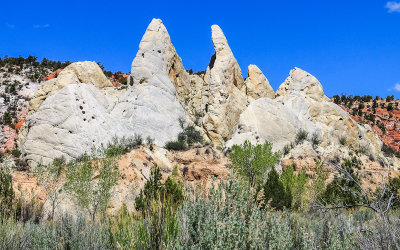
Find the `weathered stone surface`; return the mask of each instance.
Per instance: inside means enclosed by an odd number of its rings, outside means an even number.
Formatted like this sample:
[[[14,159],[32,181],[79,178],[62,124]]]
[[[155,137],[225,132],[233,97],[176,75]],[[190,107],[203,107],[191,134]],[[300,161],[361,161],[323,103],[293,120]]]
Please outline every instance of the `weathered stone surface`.
[[[244,84],[240,68],[232,52],[222,31],[218,25],[212,25],[212,40],[214,47],[215,53],[211,60],[204,77],[206,86],[203,90],[203,101],[202,105],[204,111],[203,126],[209,138],[213,141],[215,145],[224,145],[225,141],[230,139],[239,120],[240,115],[247,105],[247,99],[244,93],[240,91]]]
[[[177,98],[176,90],[168,75],[168,70],[160,70],[165,69],[171,61],[169,54],[176,54],[158,44],[160,32],[153,32],[158,29],[162,29],[166,32],[165,28],[159,20],[153,20],[141,42],[139,52],[132,64],[131,87],[117,99],[105,95],[91,84],[85,87],[80,84],[68,85],[58,92],[47,98],[37,112],[28,119],[29,129],[23,149],[26,158],[29,162],[38,163],[42,158],[48,162],[57,157],[63,156],[68,160],[76,158],[91,149],[107,143],[114,137],[132,137],[139,134],[144,138],[149,137],[154,138],[154,143],[159,146],[164,146],[168,140],[176,140],[178,134],[182,129],[178,120],[186,120],[185,111]],[[77,106],[79,102],[87,102],[83,105]],[[153,51],[148,48],[154,48],[155,52],[151,55]],[[149,56],[150,60],[144,60]]]
[[[40,106],[43,101],[49,96],[53,94],[64,87],[70,84],[85,83],[89,83],[95,86],[100,89],[106,87],[112,87],[111,82],[107,78],[97,63],[88,61],[82,62],[76,62],[71,64],[61,71],[57,78],[51,79],[43,83],[39,89],[35,92],[33,97],[30,103],[30,113],[35,112]]]
[[[177,98],[184,108],[189,117],[194,115],[193,111],[190,107],[191,95],[192,88],[189,75],[183,66],[182,61],[175,49],[172,43],[168,32],[163,23],[160,19],[153,19],[149,25],[140,43],[138,52],[132,63],[130,78],[128,78],[130,85],[138,85],[147,83],[155,80],[160,81],[158,87],[167,89],[168,91],[172,91],[173,87]]]
[[[296,68],[291,71],[289,76],[277,91],[277,100],[281,102],[293,112],[299,119],[302,123],[303,127],[311,134],[316,133],[322,140],[321,146],[325,148],[331,144],[340,146],[339,139],[342,137],[346,138],[346,145],[356,150],[361,147],[365,148],[371,155],[377,156],[380,152],[382,146],[381,142],[368,125],[363,126],[355,122],[345,111],[335,104],[324,94],[322,86],[316,78],[310,74],[298,68]],[[328,154],[334,154],[335,148]]]
[[[232,138],[226,143],[226,147],[230,148],[233,145],[238,145],[243,144],[245,140],[247,140],[254,144],[260,144],[266,141],[273,143],[273,151],[281,150],[286,145],[294,141],[296,136],[297,131],[301,129],[302,125],[300,121],[294,113],[282,104],[269,98],[261,98],[252,102],[240,116],[238,128]]]
[[[85,61],[83,62],[76,62],[71,64],[59,73],[58,77],[49,80],[42,83],[42,85],[35,91],[33,96],[29,103],[29,107],[28,116],[32,114],[37,111],[42,104],[44,100],[66,86],[71,84],[75,84],[82,83],[91,84],[100,89],[107,89],[113,86],[112,85],[96,62]],[[19,148],[23,145],[28,132],[29,122],[30,121],[26,121],[20,130],[18,141]]]
[[[357,123],[342,109],[325,96],[322,86],[315,77],[299,68],[295,68],[291,71],[289,76],[278,90],[276,99],[262,98],[252,102],[241,115],[238,128],[232,138],[225,146],[230,147],[235,144],[242,144],[246,139],[255,144],[262,143],[266,140],[274,143],[274,150],[281,150],[284,146],[295,142],[296,135],[301,128],[308,132],[308,137],[305,142],[295,146],[288,157],[315,157],[319,155],[329,160],[337,158],[342,159],[349,156],[350,149],[355,150],[362,148],[365,153],[375,158],[383,158],[381,152],[381,142],[368,125],[361,125]],[[312,145],[311,139],[314,134],[321,141],[320,145]],[[346,139],[345,145],[341,145],[340,138]]]
[[[255,65],[249,65],[248,68],[248,76],[244,82],[245,88],[242,88],[242,89],[248,97],[253,99],[255,100],[264,97],[273,98],[275,97],[275,93],[269,82],[265,76],[259,68]]]
[[[119,117],[115,117],[111,113],[114,106],[114,100],[106,96],[99,90],[91,84],[70,84],[55,94],[46,99],[36,113],[32,114],[28,119],[29,125],[29,131],[22,149],[22,153],[29,164],[35,164],[40,162],[47,163],[58,157],[64,157],[68,160],[75,159],[86,153],[90,153],[91,147],[99,147],[102,143],[106,145],[111,140],[113,136],[125,136],[135,133],[128,129],[126,125],[121,122]]]

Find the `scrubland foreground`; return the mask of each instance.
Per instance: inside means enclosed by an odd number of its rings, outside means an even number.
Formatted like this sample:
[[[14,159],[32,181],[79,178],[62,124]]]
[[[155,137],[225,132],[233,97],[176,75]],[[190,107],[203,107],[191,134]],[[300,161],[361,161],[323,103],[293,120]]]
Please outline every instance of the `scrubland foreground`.
[[[44,219],[41,205],[32,200],[15,197],[10,173],[3,166],[0,176],[1,217],[0,238],[0,249],[398,249],[400,242],[399,198],[400,178],[383,179],[374,191],[364,188],[361,183],[363,175],[356,155],[337,166],[337,173],[332,181],[326,185],[328,173],[320,162],[312,178],[308,178],[305,171],[294,172],[293,165],[279,173],[275,170],[282,154],[273,152],[271,143],[254,146],[247,141],[240,146],[235,145],[228,154],[232,164],[232,174],[207,190],[185,186],[181,173],[176,167],[166,180],[162,181],[161,169],[154,165],[142,191],[135,198],[135,212],[130,212],[124,206],[114,215],[106,213],[112,189],[116,184],[119,174],[116,162],[127,149],[124,145],[110,145],[102,150],[104,158],[96,158],[86,155],[65,165],[61,158],[48,165],[39,165],[36,172],[40,181],[46,188],[53,210]],[[82,210],[76,214],[65,214],[54,219],[54,209],[59,202],[59,189],[65,189],[73,198],[73,202]]]

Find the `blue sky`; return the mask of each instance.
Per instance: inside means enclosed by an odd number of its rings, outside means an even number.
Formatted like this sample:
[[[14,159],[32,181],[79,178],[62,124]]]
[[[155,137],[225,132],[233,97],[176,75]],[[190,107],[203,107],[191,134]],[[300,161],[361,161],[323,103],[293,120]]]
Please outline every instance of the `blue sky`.
[[[393,94],[400,99],[400,1],[359,0],[313,1],[290,0],[254,1],[101,1],[62,1],[21,1],[2,1],[0,20],[0,56],[26,56],[30,54],[55,60],[68,60],[73,61],[90,60],[102,62],[108,70],[129,72],[131,63],[137,51],[140,40],[152,18],[161,18],[169,31],[172,41],[184,63],[185,69],[205,70],[213,53],[210,25],[217,24],[222,28],[245,77],[248,64],[256,64],[264,73],[275,90],[279,87],[293,67],[299,67],[316,76],[324,86],[325,93],[330,96],[341,93],[359,95],[367,94],[384,96]]]

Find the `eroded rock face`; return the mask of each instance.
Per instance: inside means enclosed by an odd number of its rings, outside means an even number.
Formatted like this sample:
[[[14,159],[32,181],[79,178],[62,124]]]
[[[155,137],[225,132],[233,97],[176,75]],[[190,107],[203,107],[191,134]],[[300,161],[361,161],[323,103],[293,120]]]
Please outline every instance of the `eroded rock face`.
[[[119,95],[105,95],[105,88],[99,90],[104,84],[86,84],[91,87],[86,87],[81,83],[68,85],[46,99],[37,111],[27,120],[29,125],[23,145],[23,152],[27,160],[33,164],[37,163],[41,160],[48,162],[55,158],[63,156],[68,160],[74,159],[87,152],[93,147],[99,147],[102,143],[106,144],[114,137],[132,137],[139,134],[144,138],[149,137],[153,138],[155,144],[162,147],[169,141],[176,140],[179,132],[182,130],[179,120],[186,120],[185,111],[177,98],[177,93],[174,85],[168,75],[169,69],[176,67],[169,64],[179,59],[169,40],[169,36],[160,20],[153,20],[141,41],[139,52],[132,64],[131,87],[117,98],[112,96]],[[63,77],[68,73],[70,81],[61,81],[61,83],[74,82],[79,82],[78,73],[63,70],[59,77]],[[163,38],[167,39],[168,43],[159,40]],[[57,81],[58,77],[49,81]],[[90,69],[87,75],[92,75]]]
[[[245,87],[243,89],[248,97],[255,100],[264,97],[273,98],[275,97],[275,93],[269,82],[265,76],[259,68],[255,65],[249,65],[248,68],[248,76],[245,81],[244,83]]]
[[[57,78],[51,79],[43,83],[39,89],[35,92],[33,97],[30,103],[30,113],[36,112],[40,106],[45,99],[69,84],[86,83],[92,84],[98,88],[112,87],[111,82],[107,78],[97,63],[89,61],[82,62],[76,62],[71,64],[61,71]]]
[[[192,88],[189,75],[183,66],[182,62],[173,45],[167,30],[160,19],[153,19],[149,25],[140,43],[138,52],[132,63],[131,70],[131,74],[129,78],[129,82],[131,85],[154,84],[155,80],[157,83],[157,87],[162,88],[176,95],[176,97],[185,109],[185,110],[189,117],[194,115],[193,111],[190,107]]]
[[[78,158],[85,153],[90,153],[93,147],[98,148],[102,145],[106,145],[115,138],[132,138],[136,135],[141,135],[144,139],[148,136],[154,139],[154,143],[159,146],[164,146],[167,141],[176,139],[178,134],[181,130],[178,119],[180,115],[185,115],[180,103],[176,101],[174,93],[169,94],[160,92],[156,87],[149,85],[145,87],[141,85],[132,87],[118,99],[108,97],[91,84],[70,84],[55,94],[46,99],[38,111],[29,117],[28,121],[30,125],[28,134],[22,148],[22,153],[29,164],[34,165],[40,162],[49,163],[55,158],[64,157],[67,161]]]
[[[296,158],[301,156],[314,157],[321,155],[325,159],[344,158],[349,156],[349,149],[355,150],[362,148],[366,153],[376,159],[383,158],[381,152],[381,142],[368,125],[363,126],[355,122],[345,111],[335,104],[325,95],[321,84],[315,77],[299,68],[295,68],[291,71],[289,76],[277,91],[275,99],[263,98],[253,101],[241,115],[237,130],[226,146],[230,147],[235,144],[242,144],[246,139],[256,144],[268,140],[274,144],[274,150],[282,150],[285,145],[293,145],[291,156]],[[296,135],[302,129],[308,133],[306,141],[298,145],[294,145]],[[311,145],[313,135],[321,142],[317,145]],[[341,137],[345,139],[345,146],[340,143]],[[344,147],[348,149],[343,151]]]
[[[29,131],[22,149],[22,153],[29,164],[36,164],[42,161],[45,164],[49,163],[54,159],[58,157],[65,157],[66,160],[76,159],[85,153],[89,153],[92,147],[99,147],[102,142],[105,146],[111,140],[113,136],[122,136],[127,135],[131,132],[121,123],[119,118],[112,115],[111,112],[114,106],[114,101],[106,96],[99,90],[91,84],[70,84],[55,94],[46,99],[36,113],[32,114],[28,119],[29,127]]]
[[[340,146],[339,139],[342,137],[346,139],[346,145],[356,150],[363,146],[370,154],[377,157],[380,153],[382,144],[378,137],[376,136],[368,125],[363,126],[355,122],[345,111],[335,104],[324,94],[322,86],[316,78],[310,74],[298,68],[296,68],[291,71],[289,76],[277,91],[277,100],[281,102],[293,112],[299,119],[302,123],[303,127],[311,134],[316,133],[322,139],[321,146],[326,148],[331,145],[335,145]]]
[[[247,99],[244,93],[240,89],[244,86],[244,82],[239,65],[234,57],[232,52],[222,31],[218,25],[212,25],[212,40],[216,54],[212,57],[204,78],[206,86],[203,90],[203,109],[204,111],[203,126],[209,138],[213,141],[215,145],[224,145],[225,141],[230,139],[239,120],[240,115],[247,105]]]
[[[58,77],[49,80],[42,83],[40,87],[35,91],[33,96],[29,103],[29,110],[27,115],[28,117],[32,114],[36,112],[45,100],[50,96],[54,94],[70,84],[76,84],[80,83],[91,84],[100,89],[104,89],[105,92],[107,88],[112,88],[112,85],[96,62],[85,61],[83,62],[76,62],[71,64],[59,73]],[[20,130],[19,134],[18,143],[19,147],[22,147],[28,134],[29,120],[24,124]]]
[[[294,141],[298,130],[302,129],[302,124],[295,114],[281,103],[269,98],[261,98],[252,102],[240,116],[238,128],[232,138],[226,143],[226,147],[230,148],[233,145],[242,145],[246,139],[253,144],[261,144],[267,141],[273,143],[273,150],[276,151],[281,150],[286,145]]]

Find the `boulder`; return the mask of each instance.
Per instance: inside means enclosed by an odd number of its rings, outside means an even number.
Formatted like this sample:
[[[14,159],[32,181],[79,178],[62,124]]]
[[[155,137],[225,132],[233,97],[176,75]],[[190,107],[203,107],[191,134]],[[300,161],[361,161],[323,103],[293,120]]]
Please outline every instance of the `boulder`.
[[[205,82],[205,86],[203,90],[203,96],[202,111],[204,109],[203,126],[208,136],[215,145],[224,145],[226,141],[230,139],[239,120],[239,117],[247,105],[247,99],[244,93],[240,90],[244,85],[241,70],[234,56],[222,31],[218,25],[212,25],[212,41],[214,46],[215,52],[211,59],[204,78]]]
[[[264,97],[273,98],[275,97],[275,93],[269,82],[265,76],[259,68],[255,65],[249,65],[248,68],[248,76],[244,82],[245,88],[241,88],[245,91],[245,94],[250,98],[255,100]]]

